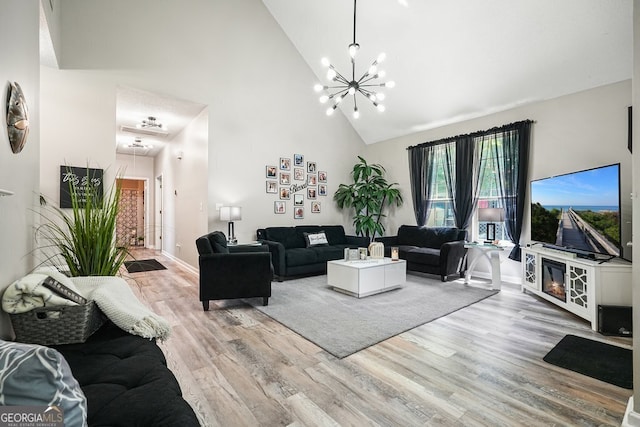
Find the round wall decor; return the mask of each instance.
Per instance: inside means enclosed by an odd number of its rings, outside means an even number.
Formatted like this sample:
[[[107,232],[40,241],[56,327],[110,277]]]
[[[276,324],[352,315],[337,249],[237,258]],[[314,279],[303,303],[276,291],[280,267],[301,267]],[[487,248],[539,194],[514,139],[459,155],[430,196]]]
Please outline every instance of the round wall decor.
[[[9,85],[7,93],[7,129],[9,140],[13,153],[18,153],[22,151],[26,143],[29,132],[29,118],[28,107],[21,88],[17,81]]]

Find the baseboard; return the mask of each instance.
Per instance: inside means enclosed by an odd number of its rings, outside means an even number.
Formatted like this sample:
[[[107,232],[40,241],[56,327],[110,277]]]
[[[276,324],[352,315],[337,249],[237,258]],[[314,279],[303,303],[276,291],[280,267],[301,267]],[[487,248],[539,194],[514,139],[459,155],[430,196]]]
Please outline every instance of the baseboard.
[[[631,396],[628,402],[623,420],[621,424],[622,427],[634,427],[640,426],[640,414],[633,411],[633,406],[634,398],[635,397]]]
[[[199,276],[199,270],[184,261],[165,251],[161,251],[162,255],[181,265],[184,269],[193,274],[197,276]]]

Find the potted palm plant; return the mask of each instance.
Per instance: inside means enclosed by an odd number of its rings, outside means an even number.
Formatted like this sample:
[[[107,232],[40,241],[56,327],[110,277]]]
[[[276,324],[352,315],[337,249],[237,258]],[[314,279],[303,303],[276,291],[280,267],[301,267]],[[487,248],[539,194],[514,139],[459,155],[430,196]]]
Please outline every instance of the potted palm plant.
[[[333,197],[340,209],[354,209],[354,218],[353,223],[357,235],[367,237],[372,241],[377,236],[383,236],[385,229],[384,225],[381,220],[386,216],[383,212],[385,207],[393,205],[402,206],[403,199],[397,183],[388,183],[385,177],[386,171],[384,167],[379,164],[368,164],[364,158],[358,156],[359,162],[354,165],[351,174],[353,180],[352,184],[340,184]]]
[[[41,197],[41,203],[45,202],[40,211],[42,222],[36,233],[36,238],[41,237],[44,241],[44,246],[40,248],[45,255],[45,263],[65,263],[71,276],[115,276],[129,253],[127,246],[116,244],[116,222],[119,209],[121,190],[115,183],[103,194],[95,185],[79,184],[70,179],[69,186],[71,202],[70,210],[48,205]]]

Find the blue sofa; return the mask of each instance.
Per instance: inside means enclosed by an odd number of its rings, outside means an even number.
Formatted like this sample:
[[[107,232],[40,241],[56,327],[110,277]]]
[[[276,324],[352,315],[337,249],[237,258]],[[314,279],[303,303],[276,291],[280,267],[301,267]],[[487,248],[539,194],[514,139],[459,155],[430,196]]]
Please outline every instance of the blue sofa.
[[[395,236],[381,237],[374,239],[385,244],[385,256],[390,256],[391,247],[399,247],[399,257],[407,261],[407,270],[439,275],[442,281],[447,281],[454,275],[464,276],[464,266],[463,262],[466,251],[464,246],[467,235],[467,231],[451,227],[422,227],[406,225],[402,225]]]
[[[270,227],[257,229],[257,239],[264,244],[268,245],[275,274],[278,280],[294,276],[318,274],[325,274],[327,261],[344,258],[344,248],[368,247],[370,239],[363,237],[346,235],[342,225],[302,225],[301,226],[279,227]],[[324,231],[328,243],[317,245],[310,245],[304,234],[316,234]]]

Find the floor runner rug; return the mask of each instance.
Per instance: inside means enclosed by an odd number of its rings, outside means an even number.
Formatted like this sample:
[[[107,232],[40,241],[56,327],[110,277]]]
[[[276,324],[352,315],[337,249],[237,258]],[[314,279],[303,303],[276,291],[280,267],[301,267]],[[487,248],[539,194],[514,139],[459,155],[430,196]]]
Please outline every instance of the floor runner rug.
[[[573,335],[567,335],[542,359],[551,364],[627,389],[633,389],[633,373],[632,350]]]
[[[129,273],[135,273],[167,269],[161,263],[154,259],[145,259],[143,260],[125,261],[124,265]]]
[[[407,275],[407,281],[401,288],[387,292],[359,299],[336,291],[327,285],[327,275],[324,275],[272,283],[272,295],[267,306],[261,306],[261,299],[246,300],[256,308],[337,357],[342,358],[401,333],[451,313],[493,295],[498,292],[464,285],[461,281],[447,282],[415,275]]]

